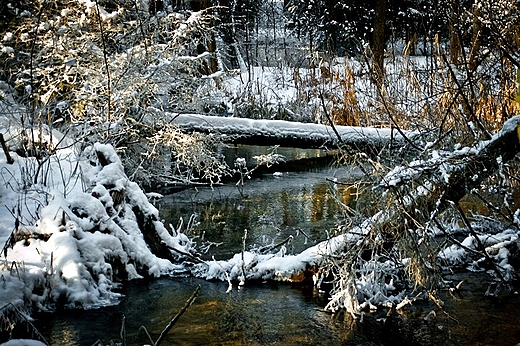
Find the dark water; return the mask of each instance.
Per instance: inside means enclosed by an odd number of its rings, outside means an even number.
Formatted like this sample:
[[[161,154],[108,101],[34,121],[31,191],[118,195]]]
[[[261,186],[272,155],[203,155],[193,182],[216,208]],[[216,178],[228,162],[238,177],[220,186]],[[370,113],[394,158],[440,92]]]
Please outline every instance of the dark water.
[[[151,282],[133,281],[125,289],[125,298],[116,306],[84,311],[69,310],[38,316],[36,324],[51,345],[92,345],[100,339],[105,344],[125,340],[127,345],[138,345],[151,344],[142,325],[155,341],[169,321],[183,306],[197,286],[201,286],[200,293],[194,302],[169,332],[162,345],[500,345],[516,345],[520,340],[520,327],[518,320],[520,309],[520,298],[518,294],[504,295],[498,298],[484,297],[479,277],[465,276],[469,283],[455,296],[441,294],[445,310],[441,310],[430,301],[418,301],[398,313],[394,311],[389,317],[385,309],[356,320],[349,315],[334,315],[322,310],[327,298],[310,287],[294,286],[286,284],[259,284],[249,285],[226,294],[227,284],[191,278],[162,278]],[[426,320],[425,316],[431,311],[435,311],[437,317]],[[125,319],[123,335],[122,326],[123,315]]]
[[[252,344],[293,345],[337,344],[347,331],[327,313],[319,309],[323,304],[323,298],[315,293],[312,288],[294,287],[283,285],[259,285],[252,287],[246,287],[226,294],[227,285],[223,283],[214,283],[192,278],[179,279],[164,278],[151,282],[132,282],[125,290],[126,298],[117,306],[87,311],[71,311],[58,313],[52,316],[52,323],[47,325],[43,333],[48,336],[48,341],[54,345],[90,345],[100,338],[106,343],[120,340],[122,317],[125,316],[126,343],[133,345],[142,345],[150,342],[141,326],[145,326],[155,341],[168,322],[184,304],[196,287],[201,284],[201,290],[196,300],[169,333],[164,345],[248,345]]]
[[[192,236],[197,236],[206,241],[221,244],[217,248],[213,247],[209,254],[224,258],[241,251],[244,230],[247,230],[246,248],[276,244],[293,235],[293,240],[287,246],[288,253],[297,253],[305,248],[334,234],[338,222],[344,218],[345,208],[340,205],[354,206],[357,191],[352,185],[335,183],[331,180],[342,182],[352,180],[359,172],[345,168],[330,169],[304,173],[284,172],[279,175],[266,174],[262,177],[246,181],[242,187],[232,184],[210,188],[189,189],[166,197],[158,202],[157,206],[166,223],[171,223],[177,229],[181,217],[184,224],[183,231]],[[188,229],[187,224],[190,217],[195,217],[196,225]]]
[[[250,169],[258,165],[258,157],[263,155],[276,154],[283,156],[284,160],[280,162],[272,168],[281,171],[291,171],[306,172],[320,170],[319,168],[328,165],[334,161],[337,150],[311,149],[306,149],[286,147],[274,147],[245,145],[225,145],[220,148],[220,153],[224,156],[226,164],[230,167],[234,167],[236,159],[240,158],[244,159],[247,165]]]

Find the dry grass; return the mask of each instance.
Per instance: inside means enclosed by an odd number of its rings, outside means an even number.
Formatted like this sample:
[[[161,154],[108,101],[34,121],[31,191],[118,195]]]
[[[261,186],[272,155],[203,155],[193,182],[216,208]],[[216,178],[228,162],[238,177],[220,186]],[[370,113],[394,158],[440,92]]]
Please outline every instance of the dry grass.
[[[432,133],[439,135],[450,133],[450,145],[458,140],[466,144],[476,139],[485,138],[485,133],[496,131],[509,117],[520,113],[520,105],[515,99],[518,91],[515,83],[516,71],[512,63],[504,59],[491,58],[483,63],[474,71],[469,71],[465,65],[461,64],[457,66],[448,64],[439,43],[432,56],[424,57],[402,56],[387,60],[387,74],[380,90],[369,81],[369,66],[345,59],[341,61],[320,59],[316,68],[305,74],[295,69],[294,82],[300,103],[307,103],[306,109],[314,115],[314,121],[325,123],[330,120],[337,125],[370,126],[398,126],[403,129],[426,130],[438,129]]]

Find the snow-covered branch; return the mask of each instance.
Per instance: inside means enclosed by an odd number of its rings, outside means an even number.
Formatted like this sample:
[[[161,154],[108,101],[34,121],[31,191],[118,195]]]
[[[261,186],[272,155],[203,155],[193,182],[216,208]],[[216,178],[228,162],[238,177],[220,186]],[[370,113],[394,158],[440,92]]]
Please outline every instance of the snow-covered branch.
[[[210,279],[226,280],[228,276],[237,281],[245,269],[245,278],[251,280],[303,281],[312,279],[316,284],[321,281],[320,277],[328,273],[337,274],[331,300],[327,308],[333,311],[344,308],[355,315],[363,309],[387,304],[396,305],[408,299],[403,291],[395,290],[399,280],[398,272],[405,269],[416,283],[430,290],[429,285],[436,285],[435,276],[429,277],[418,268],[414,259],[399,259],[397,255],[402,249],[380,254],[377,249],[391,248],[404,239],[418,227],[424,229],[429,222],[453,203],[457,203],[470,190],[498,170],[500,163],[510,160],[520,151],[520,116],[516,116],[505,123],[503,128],[491,140],[480,143],[473,147],[435,155],[431,160],[411,162],[410,166],[393,169],[375,189],[381,191],[388,207],[376,213],[357,226],[344,230],[343,234],[322,242],[296,255],[286,255],[284,247],[277,254],[264,254],[253,252],[241,253],[226,261],[215,261],[197,265],[193,274]],[[486,252],[493,253],[504,269],[509,267],[503,253],[496,248],[518,240],[516,230],[513,237],[510,232],[487,245]],[[436,265],[436,257],[434,253],[430,262],[423,264],[432,270]],[[445,251],[441,251],[440,256],[445,258],[457,250],[453,247]],[[423,235],[421,240],[414,238],[416,248],[427,241]],[[373,258],[365,258],[364,252],[372,254]],[[489,255],[483,254],[489,260]],[[470,244],[469,239],[464,242]]]

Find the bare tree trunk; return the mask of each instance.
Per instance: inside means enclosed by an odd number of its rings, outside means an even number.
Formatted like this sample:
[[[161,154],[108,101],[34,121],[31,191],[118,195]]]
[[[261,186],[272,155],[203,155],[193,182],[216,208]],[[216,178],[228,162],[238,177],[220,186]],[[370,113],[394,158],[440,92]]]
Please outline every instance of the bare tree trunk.
[[[212,74],[218,70],[218,63],[217,59],[215,55],[217,48],[216,40],[214,31],[213,30],[207,35],[207,39],[205,43],[206,47],[201,43],[197,48],[198,54],[202,54],[207,50],[211,55],[209,63],[209,66],[204,66],[204,73],[208,75]],[[198,10],[205,10],[209,9],[212,5],[210,0],[200,0],[198,1],[192,1],[192,3],[196,3],[198,5],[191,5],[196,7],[199,6]]]
[[[449,31],[450,45],[450,61],[452,64],[456,64],[460,61],[461,53],[461,48],[462,50],[461,44],[460,31],[458,27],[459,20],[460,7],[459,0],[452,0],[451,4],[450,15]]]
[[[473,12],[473,20],[472,37],[471,48],[470,53],[468,59],[468,69],[471,71],[475,71],[478,66],[478,63],[477,59],[480,52],[480,44],[482,29],[482,24],[480,20],[480,9],[475,2]]]
[[[377,86],[380,87],[382,83],[384,76],[384,65],[385,39],[385,32],[386,10],[386,0],[377,0],[376,4],[374,22],[374,30],[372,46],[373,64],[373,78]]]

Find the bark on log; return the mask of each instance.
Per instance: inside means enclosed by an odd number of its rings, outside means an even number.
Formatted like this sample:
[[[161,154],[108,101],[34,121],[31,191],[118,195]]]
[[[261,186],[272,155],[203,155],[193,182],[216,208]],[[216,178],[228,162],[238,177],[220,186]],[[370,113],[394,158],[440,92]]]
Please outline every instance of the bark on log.
[[[404,138],[393,128],[370,128],[346,126],[336,126],[332,127],[326,125],[275,120],[260,120],[210,116],[191,114],[181,114],[179,115],[169,115],[173,118],[172,122],[185,132],[191,132],[196,131],[206,133],[217,133],[222,135],[223,141],[236,144],[265,145],[276,145],[301,148],[336,148],[342,145],[347,145],[363,151],[378,151],[387,146],[402,146],[406,143]],[[405,134],[413,137],[415,133],[409,132]],[[340,137],[335,134],[334,127]]]

